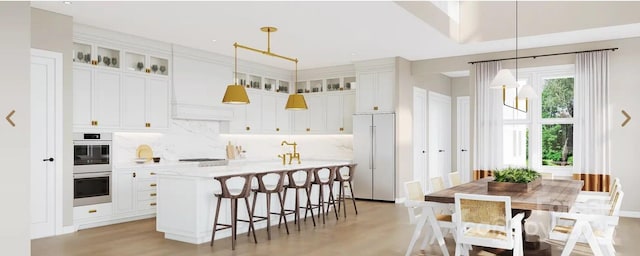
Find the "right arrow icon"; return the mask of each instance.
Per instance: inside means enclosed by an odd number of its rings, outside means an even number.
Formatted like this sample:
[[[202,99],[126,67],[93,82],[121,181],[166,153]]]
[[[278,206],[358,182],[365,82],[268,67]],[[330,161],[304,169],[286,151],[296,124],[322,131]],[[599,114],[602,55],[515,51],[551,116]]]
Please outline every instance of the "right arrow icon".
[[[622,113],[626,118],[626,120],[620,125],[623,127],[631,120],[631,116],[625,111],[623,110],[621,111]]]

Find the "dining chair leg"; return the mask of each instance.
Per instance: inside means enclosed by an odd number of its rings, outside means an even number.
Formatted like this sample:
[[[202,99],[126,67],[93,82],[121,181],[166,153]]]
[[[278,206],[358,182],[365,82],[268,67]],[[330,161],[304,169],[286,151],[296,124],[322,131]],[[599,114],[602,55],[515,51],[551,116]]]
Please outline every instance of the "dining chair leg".
[[[220,197],[218,197],[216,208],[215,216],[214,219],[213,230],[211,239],[210,246],[214,246],[213,245],[215,239],[215,235],[217,227],[218,220],[220,208],[221,208],[221,202],[222,198]]]
[[[426,221],[426,216],[421,216],[421,217],[416,224],[413,234],[413,235],[410,241],[409,245],[405,254],[405,256],[410,256],[413,250],[413,248],[422,231],[424,225]]]
[[[356,215],[358,214],[358,212],[355,200],[355,196],[353,192],[352,185],[351,181],[347,182],[349,183],[350,193],[352,194],[350,194],[354,207]],[[345,203],[346,205],[346,202]]]
[[[287,234],[289,234],[289,230],[288,226],[284,209],[285,209],[284,200],[281,194],[279,193],[278,192],[278,196],[280,203],[281,210],[280,213],[280,219],[284,218],[284,222]]]
[[[231,226],[232,232],[231,236],[232,244],[232,250],[235,250],[236,238],[236,232],[237,208],[237,199],[231,199],[231,212],[232,210],[231,219]]]
[[[249,215],[249,229],[252,233],[254,238],[254,242],[257,243],[257,238],[255,233],[255,229],[253,221],[252,210],[250,207],[249,201],[248,198],[245,198],[245,203],[247,208],[247,212]],[[237,213],[237,209],[236,210],[236,215]],[[237,205],[235,206],[237,207]]]

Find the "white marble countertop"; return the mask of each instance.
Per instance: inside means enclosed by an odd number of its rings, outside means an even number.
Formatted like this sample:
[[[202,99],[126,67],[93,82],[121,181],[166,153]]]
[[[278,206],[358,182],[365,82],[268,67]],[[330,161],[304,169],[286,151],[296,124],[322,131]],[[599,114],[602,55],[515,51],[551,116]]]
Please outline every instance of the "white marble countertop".
[[[157,171],[157,176],[174,176],[187,177],[210,178],[220,176],[246,173],[257,172],[262,172],[278,170],[291,170],[303,168],[314,168],[326,166],[344,165],[352,163],[348,160],[312,160],[304,161],[300,164],[295,164],[297,163],[283,165],[278,161],[231,161],[229,165],[223,166],[202,167],[192,166],[175,166],[175,168]]]
[[[199,162],[192,162],[170,161],[166,161],[162,160],[158,163],[154,163],[153,161],[148,161],[144,163],[140,164],[135,162],[125,162],[115,163],[114,166],[115,169],[122,169],[143,168],[161,168],[163,169],[176,167],[180,168],[185,167],[197,167]]]

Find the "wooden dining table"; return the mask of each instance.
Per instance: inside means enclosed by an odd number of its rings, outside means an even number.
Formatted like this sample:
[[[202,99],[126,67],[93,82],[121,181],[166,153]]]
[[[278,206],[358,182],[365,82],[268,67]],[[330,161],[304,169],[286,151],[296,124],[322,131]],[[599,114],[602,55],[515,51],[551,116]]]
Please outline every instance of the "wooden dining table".
[[[526,213],[522,223],[523,227],[523,243],[525,251],[525,255],[551,255],[550,245],[539,241],[538,235],[529,235],[525,233],[524,224],[530,215],[532,210],[563,212],[569,212],[583,186],[583,181],[579,180],[571,180],[549,179],[542,180],[542,184],[538,187],[529,192],[488,191],[487,186],[488,182],[493,180],[493,176],[452,187],[429,194],[425,196],[425,201],[452,204],[455,202],[455,194],[460,193],[484,195],[509,196],[511,200],[512,211],[514,215],[521,212]]]

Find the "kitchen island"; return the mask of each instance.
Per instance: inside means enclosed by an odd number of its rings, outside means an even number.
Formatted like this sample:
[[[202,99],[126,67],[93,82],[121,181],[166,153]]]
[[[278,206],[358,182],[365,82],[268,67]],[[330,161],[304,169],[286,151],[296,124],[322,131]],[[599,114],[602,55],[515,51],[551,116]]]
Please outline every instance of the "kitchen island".
[[[157,176],[157,212],[156,227],[157,231],[165,233],[164,238],[190,243],[198,244],[210,241],[216,204],[214,193],[220,190],[220,185],[213,177],[237,174],[265,172],[280,170],[290,170],[336,166],[350,164],[350,161],[338,160],[334,161],[305,161],[301,164],[283,165],[277,162],[232,162],[225,166],[203,167],[178,167],[174,170],[158,171]],[[219,218],[219,222],[230,223],[230,204],[227,200],[223,200]],[[265,209],[265,196],[259,193],[255,211],[255,215],[266,216]],[[244,203],[238,203],[238,219],[248,219]],[[216,239],[231,236],[231,230],[216,231]],[[285,203],[286,208],[293,208],[295,196],[287,196]],[[247,232],[248,223],[238,222],[238,232]],[[254,223],[255,229],[266,228],[266,221]],[[280,210],[278,203],[272,203],[272,213]],[[272,224],[277,225],[279,215],[272,215]],[[313,189],[312,198],[317,198],[317,189]],[[301,201],[302,206],[306,205],[306,198],[302,196]],[[288,221],[294,215],[288,215]],[[276,198],[271,202],[277,202]]]

